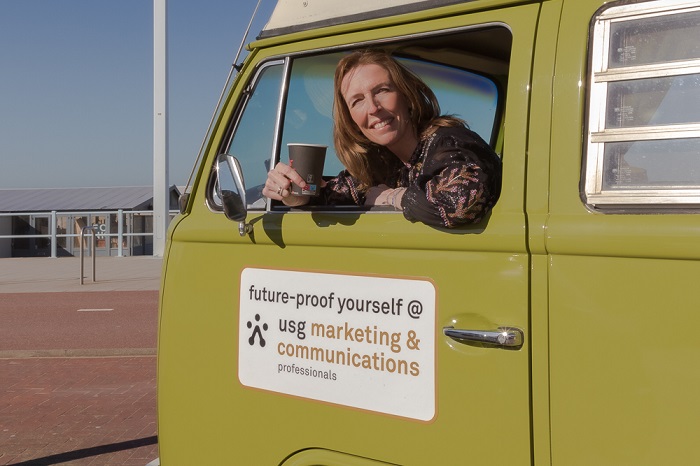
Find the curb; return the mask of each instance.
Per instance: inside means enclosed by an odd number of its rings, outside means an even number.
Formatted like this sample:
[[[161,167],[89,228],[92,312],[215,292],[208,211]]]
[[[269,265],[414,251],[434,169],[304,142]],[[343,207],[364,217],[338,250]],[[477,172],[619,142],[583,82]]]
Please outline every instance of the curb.
[[[69,349],[63,350],[59,349],[39,350],[4,350],[0,351],[0,359],[17,359],[40,358],[82,358],[105,357],[127,357],[150,356],[156,356],[156,348],[123,348],[119,349]]]

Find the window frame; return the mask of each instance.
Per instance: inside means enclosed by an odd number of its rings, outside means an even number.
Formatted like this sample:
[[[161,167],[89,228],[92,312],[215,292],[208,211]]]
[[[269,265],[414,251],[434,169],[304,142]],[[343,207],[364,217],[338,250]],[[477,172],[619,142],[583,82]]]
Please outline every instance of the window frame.
[[[270,169],[276,165],[281,159],[287,101],[294,61],[301,58],[329,54],[384,44],[421,43],[423,38],[440,37],[456,34],[467,34],[471,31],[480,31],[495,27],[509,29],[506,25],[499,23],[487,23],[463,27],[451,28],[435,32],[395,37],[385,41],[375,41],[299,52],[269,57],[257,63],[241,95],[243,99],[236,105],[236,109],[227,125],[227,130],[217,153],[228,153],[260,78],[269,66],[282,65],[282,74],[279,98],[277,102],[275,128],[273,137],[272,154],[270,154]],[[494,84],[498,98],[491,135],[483,138],[502,156],[499,149],[502,143],[503,119],[507,98],[505,87],[497,75],[492,75],[452,64],[420,59],[428,64],[441,65],[481,76]],[[323,211],[342,212],[368,212],[401,213],[390,207],[382,206],[356,206],[350,205],[328,206],[323,205],[291,207],[267,198],[264,207],[248,205],[248,210],[252,212],[319,212]],[[222,213],[223,208],[217,193],[218,177],[214,168],[209,178],[206,203],[211,211]],[[398,59],[410,58],[398,53]],[[511,41],[510,48],[511,53],[513,46]],[[510,68],[510,60],[506,65]],[[246,185],[246,190],[252,188]]]

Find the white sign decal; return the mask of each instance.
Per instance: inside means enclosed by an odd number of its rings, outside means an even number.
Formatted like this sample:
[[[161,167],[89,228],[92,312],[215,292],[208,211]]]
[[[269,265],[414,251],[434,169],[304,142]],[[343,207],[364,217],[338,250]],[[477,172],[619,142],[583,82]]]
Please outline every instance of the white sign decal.
[[[239,381],[247,386],[367,410],[430,422],[436,414],[435,374],[435,289],[431,281],[380,277],[248,268],[242,271],[240,284]]]

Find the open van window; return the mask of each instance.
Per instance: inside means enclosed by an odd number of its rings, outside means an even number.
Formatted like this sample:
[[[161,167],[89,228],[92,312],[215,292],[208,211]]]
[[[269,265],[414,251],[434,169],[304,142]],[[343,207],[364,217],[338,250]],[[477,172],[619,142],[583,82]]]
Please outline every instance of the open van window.
[[[333,80],[336,65],[348,50],[305,56],[291,56],[265,63],[254,75],[247,88],[247,95],[230,124],[228,146],[221,151],[235,156],[241,164],[246,184],[248,210],[289,209],[274,202],[272,206],[261,194],[267,171],[279,161],[288,162],[287,144],[300,142],[326,145],[328,149],[324,169],[324,177],[328,179],[339,174],[344,168],[336,156],[333,144]],[[423,79],[436,95],[443,114],[450,114],[465,120],[469,127],[500,152],[499,143],[502,113],[505,102],[504,86],[507,78],[507,60],[510,50],[510,33],[505,27],[490,27],[482,29],[393,44],[382,44],[382,48],[392,50],[395,57],[405,66]],[[220,210],[220,202],[216,197],[215,180],[211,180],[210,205],[216,210]],[[347,210],[349,206],[334,206],[333,210]],[[475,53],[481,43],[485,52]],[[350,206],[351,210],[356,211],[358,206]]]

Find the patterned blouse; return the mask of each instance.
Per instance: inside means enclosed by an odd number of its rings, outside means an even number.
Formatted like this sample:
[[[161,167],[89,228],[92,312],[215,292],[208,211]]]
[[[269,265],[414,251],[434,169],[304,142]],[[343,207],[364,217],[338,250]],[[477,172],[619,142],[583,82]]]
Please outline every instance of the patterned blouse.
[[[492,208],[500,196],[502,166],[500,158],[477,134],[464,127],[441,127],[426,139],[420,141],[411,157],[410,161],[399,169],[395,176],[384,183],[392,188],[407,187],[401,202],[404,216],[412,222],[420,221],[428,225],[452,228],[463,224],[478,223]],[[330,180],[314,204],[335,205],[364,205],[365,193],[357,189],[359,183],[346,170]]]

